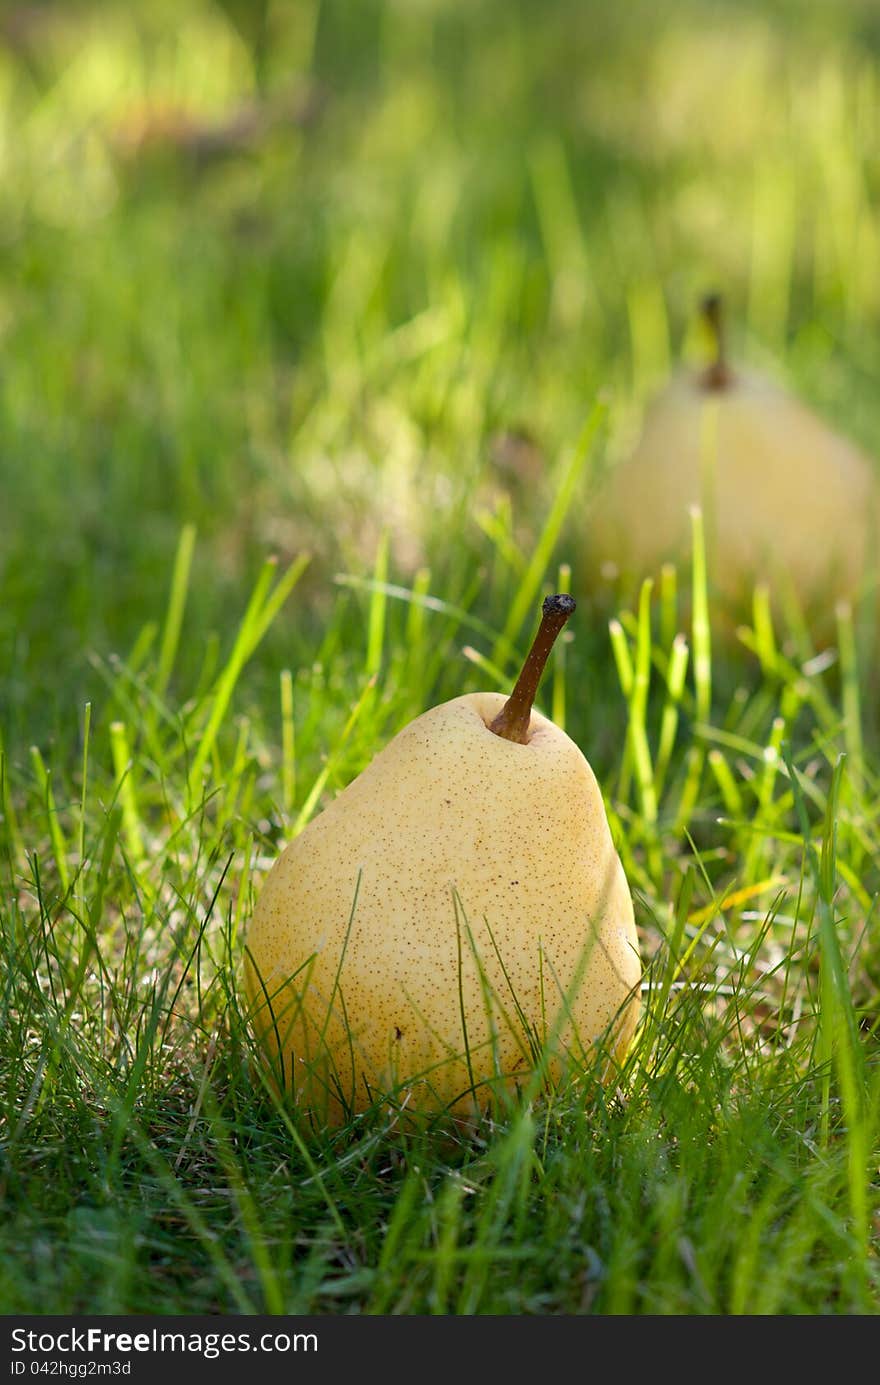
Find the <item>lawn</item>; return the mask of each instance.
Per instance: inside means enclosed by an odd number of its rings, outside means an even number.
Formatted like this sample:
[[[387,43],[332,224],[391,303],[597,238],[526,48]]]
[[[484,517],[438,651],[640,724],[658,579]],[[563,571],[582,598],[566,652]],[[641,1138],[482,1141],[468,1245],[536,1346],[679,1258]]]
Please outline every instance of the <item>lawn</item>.
[[[695,306],[707,290],[724,293],[732,354],[781,382],[880,459],[880,24],[869,0],[832,3],[456,0],[186,0],[118,5],[48,2],[0,15],[0,478],[0,1312],[7,1314],[875,1314],[880,1308],[880,926],[880,690],[876,601],[836,608],[821,631],[752,590],[733,629],[705,578],[699,517],[681,565],[614,606],[591,580],[587,523],[597,480],[633,446],[648,399],[701,345]],[[579,601],[538,697],[593,765],[633,894],[644,966],[641,1027],[616,1080],[604,1088],[590,1071],[461,1128],[442,1115],[414,1129],[385,1103],[330,1129],[310,1121],[274,1090],[246,1019],[240,981],[249,915],[271,862],[405,724],[436,703],[476,689],[510,690],[547,593],[563,589]]]

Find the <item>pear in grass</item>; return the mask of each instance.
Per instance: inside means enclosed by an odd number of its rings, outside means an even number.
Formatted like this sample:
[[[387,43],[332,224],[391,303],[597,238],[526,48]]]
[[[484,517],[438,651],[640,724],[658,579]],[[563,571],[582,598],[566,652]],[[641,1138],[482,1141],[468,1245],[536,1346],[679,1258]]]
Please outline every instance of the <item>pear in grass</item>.
[[[544,602],[542,622],[512,695],[469,693],[437,706],[405,726],[350,785],[285,848],[266,878],[248,931],[245,972],[249,1008],[274,1070],[300,1107],[333,1124],[387,1096],[415,1116],[447,1110],[466,1117],[494,1105],[501,1089],[509,1095],[534,1071],[539,1052],[543,1076],[557,1081],[569,1060],[598,1055],[606,1077],[628,1048],[636,1025],[641,971],[631,897],[592,769],[570,737],[531,707],[551,645],[576,605],[570,596],[557,594]]]
[[[759,373],[730,365],[725,355],[720,298],[714,294],[703,301],[703,315],[714,342],[714,360],[705,370],[680,372],[649,407],[635,452],[615,466],[595,500],[589,523],[590,562],[616,585],[618,599],[665,563],[686,561],[690,551],[690,508],[699,504],[704,514],[712,589],[732,613],[745,614],[756,582],[767,583],[779,607],[792,599],[803,612],[822,623],[833,618],[836,602],[854,601],[870,587],[875,562],[878,509],[877,473],[873,460],[793,396]]]

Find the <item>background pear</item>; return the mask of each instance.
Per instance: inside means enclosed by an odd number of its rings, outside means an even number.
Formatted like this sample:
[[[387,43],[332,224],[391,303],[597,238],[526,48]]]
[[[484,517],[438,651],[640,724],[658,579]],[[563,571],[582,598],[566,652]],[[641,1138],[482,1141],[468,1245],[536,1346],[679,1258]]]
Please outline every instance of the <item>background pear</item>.
[[[474,692],[437,706],[408,724],[322,814],[286,847],[265,880],[249,930],[245,973],[248,998],[258,1033],[299,1104],[334,1122],[392,1090],[410,1112],[471,1111],[491,1105],[499,1083],[509,1089],[533,1070],[536,1047],[547,1041],[548,1073],[558,1077],[568,1052],[586,1053],[601,1038],[620,1058],[630,1043],[637,1019],[640,964],[630,891],[611,837],[600,789],[582,752],[562,730],[530,707],[549,649],[575,603],[568,596],[545,601],[542,625],[512,696]]]
[[[648,408],[640,439],[632,455],[614,467],[595,499],[589,523],[590,561],[604,578],[616,582],[619,593],[649,575],[656,575],[664,561],[687,562],[691,546],[690,506],[700,505],[704,513],[710,576],[714,593],[739,614],[748,612],[755,582],[767,582],[778,606],[791,596],[817,627],[832,621],[838,600],[854,601],[870,587],[875,565],[878,500],[877,472],[872,460],[797,399],[760,374],[728,365],[724,352],[719,298],[715,296],[704,301],[703,311],[715,339],[715,360],[707,370],[679,372]]]

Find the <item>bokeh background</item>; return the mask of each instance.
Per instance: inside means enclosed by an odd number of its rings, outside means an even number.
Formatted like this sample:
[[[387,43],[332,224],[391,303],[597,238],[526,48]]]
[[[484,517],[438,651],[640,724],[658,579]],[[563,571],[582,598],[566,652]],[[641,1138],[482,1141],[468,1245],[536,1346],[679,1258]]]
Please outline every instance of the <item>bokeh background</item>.
[[[252,679],[276,688],[278,667],[312,651],[340,591],[337,573],[369,574],[387,534],[389,579],[406,585],[428,568],[431,588],[455,602],[480,569],[499,624],[508,594],[496,566],[523,564],[557,488],[560,462],[598,397],[607,403],[607,425],[589,466],[605,466],[632,440],[645,399],[694,343],[694,303],[708,287],[726,294],[733,350],[780,376],[870,450],[880,435],[877,316],[880,311],[880,94],[877,69],[880,11],[868,0],[676,0],[609,5],[597,0],[357,0],[133,0],[126,4],[42,1],[0,11],[0,438],[3,718],[11,743],[44,739],[91,687],[90,653],[128,652],[146,626],[162,618],[174,552],[185,522],[198,527],[182,678],[199,668],[205,636],[238,615],[265,554],[313,556],[295,604],[274,625]],[[589,472],[568,515],[561,550],[577,581]]]

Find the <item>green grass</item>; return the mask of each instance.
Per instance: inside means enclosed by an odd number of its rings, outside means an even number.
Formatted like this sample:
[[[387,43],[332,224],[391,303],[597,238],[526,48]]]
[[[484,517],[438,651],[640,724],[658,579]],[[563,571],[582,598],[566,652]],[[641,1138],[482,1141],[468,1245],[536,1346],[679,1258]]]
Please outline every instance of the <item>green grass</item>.
[[[632,441],[645,400],[677,359],[694,353],[693,303],[707,286],[725,289],[736,351],[779,376],[865,446],[880,451],[876,321],[880,303],[878,27],[868,4],[573,4],[480,3],[188,4],[35,6],[29,27],[3,22],[0,73],[0,323],[4,337],[0,640],[0,1312],[724,1313],[876,1313],[878,1309],[880,729],[874,612],[840,610],[834,640],[821,644],[756,590],[750,622],[728,639],[703,576],[698,515],[694,564],[660,574],[629,610],[605,610],[587,587],[583,521],[595,479]],[[247,923],[261,879],[280,848],[414,715],[462,691],[510,686],[545,591],[571,586],[580,604],[540,697],[594,765],[634,895],[646,967],[643,1024],[618,1085],[572,1084],[462,1133],[441,1120],[416,1133],[378,1109],[336,1131],[314,1130],[273,1094],[243,1019],[239,981]],[[223,147],[223,122],[252,107],[266,118],[247,148]]]

